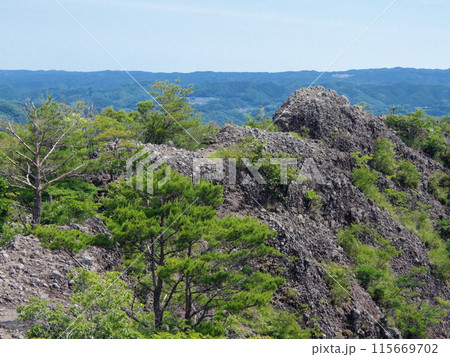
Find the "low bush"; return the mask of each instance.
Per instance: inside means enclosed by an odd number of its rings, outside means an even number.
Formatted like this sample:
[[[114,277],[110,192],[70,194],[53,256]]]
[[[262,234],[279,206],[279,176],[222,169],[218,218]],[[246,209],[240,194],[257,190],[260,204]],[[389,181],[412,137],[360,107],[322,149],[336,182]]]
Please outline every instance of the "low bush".
[[[395,169],[395,174],[394,178],[398,183],[404,187],[413,189],[418,187],[420,183],[421,176],[417,169],[411,161],[401,161],[398,165],[396,171]]]
[[[44,248],[48,248],[52,250],[62,250],[70,254],[75,254],[91,245],[94,241],[95,237],[77,230],[63,230],[59,229],[54,226],[37,226],[33,232],[35,236],[39,238],[41,244]]]
[[[247,122],[243,124],[245,125],[243,126],[248,126],[254,128],[256,128],[262,130],[273,131],[277,132],[278,128],[276,124],[275,125],[272,119],[264,109],[263,107],[260,107],[256,116],[252,116],[249,114],[245,115]]]
[[[304,193],[304,198],[306,205],[307,210],[308,210],[314,215],[315,215],[319,214],[322,206],[322,197],[313,190],[306,190]]]
[[[428,191],[435,197],[444,205],[450,206],[450,176],[442,172],[437,172],[429,176],[431,177],[429,179]]]
[[[394,190],[395,189],[386,189],[384,192],[386,196],[389,200],[391,204],[397,207],[405,207],[406,209],[408,194],[407,196],[406,192]]]
[[[3,230],[3,226],[5,223],[10,209],[10,205],[9,201],[6,197],[6,195],[8,191],[8,187],[7,182],[0,177],[0,234],[2,234]]]
[[[330,296],[331,296],[333,305],[338,306],[346,306],[351,300],[349,293],[351,293],[351,271],[348,267],[340,265],[334,262],[330,264],[322,264],[326,272],[324,277],[326,282],[330,287]]]
[[[387,175],[393,175],[395,171],[396,165],[395,144],[385,139],[377,139],[373,155],[369,163],[372,168]]]

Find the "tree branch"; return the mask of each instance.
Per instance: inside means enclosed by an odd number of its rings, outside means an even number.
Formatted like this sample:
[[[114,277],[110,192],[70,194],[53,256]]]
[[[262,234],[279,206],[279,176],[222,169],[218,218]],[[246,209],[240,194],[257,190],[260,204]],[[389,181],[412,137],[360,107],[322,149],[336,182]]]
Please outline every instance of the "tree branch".
[[[72,153],[65,159],[55,168],[44,175],[47,176],[48,176],[56,172],[68,162],[73,156],[73,147],[72,149]]]
[[[23,172],[28,177],[30,174],[34,179],[34,176],[30,171],[25,169],[19,165],[12,159],[8,156],[6,156],[7,160],[11,163],[17,168]],[[27,181],[29,181],[28,179]]]
[[[52,180],[47,182],[46,184],[42,186],[41,190],[43,191],[44,190],[51,185],[61,180],[70,176],[80,169],[82,167],[86,165],[84,163],[76,168]]]
[[[8,126],[6,128],[7,131],[9,132],[21,142],[24,147],[34,155],[36,155],[36,152],[30,148],[22,138],[17,134],[16,133],[11,124],[11,122],[8,122]]]
[[[17,154],[23,158],[28,161],[35,166],[36,166],[36,163],[31,159],[25,155],[16,150],[12,151]]]
[[[126,313],[127,316],[136,322],[147,328],[151,328],[153,327],[149,325],[145,322],[140,320],[129,312],[129,311],[124,308],[121,308],[122,311]]]
[[[163,308],[166,309],[172,298],[175,292],[178,285],[183,281],[183,277],[181,277],[174,285],[171,290],[169,294],[168,298],[164,303],[164,304]]]
[[[45,157],[41,160],[41,164],[45,164],[44,163],[54,151],[58,146],[58,145],[65,136],[74,128],[76,124],[70,126],[67,130],[62,133],[62,134],[56,141],[52,146],[50,150]]]
[[[10,176],[10,178],[15,180],[23,184],[28,187],[33,188],[31,189],[35,189],[37,188],[28,181],[29,182],[27,182],[23,180],[23,179],[13,175],[8,175],[9,178]]]

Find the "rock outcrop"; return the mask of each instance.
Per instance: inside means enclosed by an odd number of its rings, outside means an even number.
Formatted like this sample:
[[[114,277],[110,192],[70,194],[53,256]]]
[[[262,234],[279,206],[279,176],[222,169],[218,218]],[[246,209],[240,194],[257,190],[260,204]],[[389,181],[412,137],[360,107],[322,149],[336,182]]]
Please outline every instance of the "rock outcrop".
[[[435,297],[450,298],[449,287],[433,275],[434,265],[428,258],[428,249],[421,239],[396,221],[353,185],[351,172],[353,165],[350,152],[372,153],[377,138],[385,137],[396,144],[398,155],[414,161],[423,178],[415,195],[417,200],[428,206],[432,218],[447,217],[450,211],[427,192],[427,180],[434,171],[446,171],[440,164],[405,145],[384,123],[383,117],[375,117],[359,106],[351,106],[346,98],[320,87],[297,90],[277,112],[274,118],[281,132],[273,132],[227,124],[221,128],[213,144],[206,148],[193,152],[175,148],[171,145],[146,145],[155,162],[166,162],[180,173],[194,178],[199,175],[211,181],[223,184],[225,200],[218,214],[223,215],[231,213],[256,217],[277,231],[278,235],[269,242],[288,258],[273,258],[259,268],[283,274],[288,282],[277,294],[276,304],[283,309],[300,312],[304,317],[304,326],[311,327],[318,321],[320,331],[328,338],[344,337],[361,338],[401,337],[396,329],[385,327],[383,311],[364,288],[354,280],[351,287],[352,299],[347,306],[336,307],[331,304],[330,289],[326,282],[326,272],[322,266],[323,262],[352,263],[337,241],[337,231],[353,223],[364,222],[376,227],[379,233],[390,238],[392,246],[401,251],[391,263],[394,274],[404,274],[414,267],[427,267],[430,273],[423,276],[423,286],[414,288],[419,298],[435,305]],[[33,295],[48,297],[54,301],[67,300],[69,292],[66,275],[75,265],[69,258],[58,253],[43,250],[32,237],[17,237],[8,245],[0,249],[0,310],[6,306],[9,312]],[[265,150],[274,153],[283,152],[298,158],[296,167],[307,178],[306,182],[292,182],[283,193],[287,198],[283,203],[271,200],[266,189],[252,178],[244,185],[239,174],[236,184],[229,184],[226,167],[218,167],[209,157],[211,153],[223,147],[244,141],[249,136],[264,144]],[[121,259],[117,254],[91,248],[82,255],[90,257],[92,269],[102,271],[115,265]],[[304,196],[305,191],[314,189],[323,199],[320,214],[313,215],[308,211]],[[434,338],[449,338],[450,322],[448,316],[429,334]],[[310,137],[301,140],[289,133],[294,132]],[[194,169],[194,162],[202,161],[201,169]],[[5,326],[0,317],[0,333]]]

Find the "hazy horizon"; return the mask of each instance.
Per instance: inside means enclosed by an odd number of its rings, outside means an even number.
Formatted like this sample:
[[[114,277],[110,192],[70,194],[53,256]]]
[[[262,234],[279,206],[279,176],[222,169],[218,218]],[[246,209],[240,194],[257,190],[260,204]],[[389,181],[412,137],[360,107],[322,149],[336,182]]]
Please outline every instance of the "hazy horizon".
[[[441,0],[390,0],[361,2],[356,0],[311,2],[304,0],[291,0],[247,2],[231,0],[224,4],[211,3],[205,0],[192,0],[187,4],[180,0],[154,1],[130,0],[22,0],[18,2],[1,2],[0,8],[0,42],[5,50],[0,57],[0,68],[7,70],[58,70],[82,72],[93,72],[107,70],[122,70],[167,73],[189,73],[201,71],[226,72],[267,72],[274,73],[307,70],[321,72],[327,69],[338,72],[354,69],[395,68],[449,69],[450,47],[443,45],[450,36],[450,25],[447,18],[450,11],[450,2]],[[105,47],[103,51],[96,41]],[[88,35],[83,28],[93,36]]]
[[[130,70],[130,72],[159,73],[176,74],[176,73],[185,74],[210,72],[217,73],[265,73],[274,74],[278,73],[301,72],[313,72],[320,73],[323,71],[316,70],[302,69],[290,71],[274,71],[276,72],[268,71],[220,71],[202,70],[187,72],[178,71],[166,72],[159,72],[144,70],[135,69],[137,70]],[[76,70],[54,69],[28,69],[24,68],[12,69],[8,69],[0,68],[0,71],[19,71],[42,72],[57,72],[80,73],[112,72],[124,72],[120,69],[110,69],[88,70]],[[341,70],[330,70],[326,73],[343,73],[353,71],[385,70],[400,69],[424,70],[428,70],[445,71],[450,70],[450,67],[446,68],[428,68],[408,67],[404,67],[399,66],[395,67],[388,67],[366,68],[353,68]]]

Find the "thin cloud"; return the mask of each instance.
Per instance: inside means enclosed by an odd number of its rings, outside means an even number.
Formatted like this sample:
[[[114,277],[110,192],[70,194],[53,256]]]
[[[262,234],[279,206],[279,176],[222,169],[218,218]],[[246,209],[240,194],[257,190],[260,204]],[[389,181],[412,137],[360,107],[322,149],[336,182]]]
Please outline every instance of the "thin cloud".
[[[132,1],[91,0],[66,0],[67,3],[81,3],[93,5],[113,6],[120,7],[127,9],[143,9],[182,14],[197,15],[216,16],[240,19],[280,23],[323,25],[330,25],[330,21],[323,22],[311,20],[307,18],[301,18],[288,14],[284,14],[280,13],[276,14],[272,13],[254,12],[248,12],[225,9],[221,8],[201,7],[190,5],[173,5],[165,3]],[[347,26],[348,24],[344,22],[333,24],[337,26]]]

